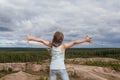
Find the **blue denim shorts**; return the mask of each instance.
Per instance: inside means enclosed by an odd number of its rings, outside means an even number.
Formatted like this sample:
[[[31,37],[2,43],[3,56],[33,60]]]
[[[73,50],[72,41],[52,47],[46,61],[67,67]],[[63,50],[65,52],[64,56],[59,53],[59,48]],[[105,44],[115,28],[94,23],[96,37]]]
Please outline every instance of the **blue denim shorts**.
[[[69,77],[67,72],[66,69],[60,69],[56,70],[50,70],[50,80],[57,80],[57,76],[61,76],[59,77],[63,80],[69,80]]]

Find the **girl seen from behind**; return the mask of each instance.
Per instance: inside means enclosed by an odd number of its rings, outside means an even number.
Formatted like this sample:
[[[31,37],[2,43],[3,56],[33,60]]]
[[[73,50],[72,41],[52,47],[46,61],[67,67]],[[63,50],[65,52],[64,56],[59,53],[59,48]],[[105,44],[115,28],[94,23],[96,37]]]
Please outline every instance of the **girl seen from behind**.
[[[51,53],[50,51],[51,55],[50,70],[50,74],[49,72],[50,76],[50,80],[56,80],[58,75],[60,76],[62,80],[70,80],[67,72],[66,69],[64,62],[65,55],[65,51],[66,49],[76,45],[78,44],[85,43],[92,43],[92,39],[88,36],[81,40],[76,40],[69,43],[67,43],[63,44],[64,36],[62,32],[58,31],[54,33],[53,37],[52,42],[51,42],[41,39],[36,38],[31,36],[27,36],[26,39],[28,41],[32,41],[39,42],[45,45],[46,46],[51,47]]]

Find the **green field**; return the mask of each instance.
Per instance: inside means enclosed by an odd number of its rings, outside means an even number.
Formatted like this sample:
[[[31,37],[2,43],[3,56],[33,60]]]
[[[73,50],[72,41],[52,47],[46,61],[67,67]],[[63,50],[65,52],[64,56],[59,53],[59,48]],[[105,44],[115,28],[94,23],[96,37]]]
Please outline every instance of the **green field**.
[[[49,59],[51,58],[48,52],[45,48],[0,48],[0,63],[15,62],[39,62],[43,60]],[[120,48],[70,48],[72,49],[67,49],[66,52],[65,57],[68,58],[89,58],[93,57],[91,58],[98,57],[106,57],[110,58],[119,59],[120,61]]]

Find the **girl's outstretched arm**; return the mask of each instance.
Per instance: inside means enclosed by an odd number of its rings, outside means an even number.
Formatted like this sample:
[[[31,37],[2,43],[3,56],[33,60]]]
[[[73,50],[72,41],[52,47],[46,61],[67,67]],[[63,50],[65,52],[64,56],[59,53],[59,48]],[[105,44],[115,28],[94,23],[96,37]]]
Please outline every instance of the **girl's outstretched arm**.
[[[51,43],[42,39],[39,39],[31,36],[27,36],[25,40],[28,41],[32,41],[39,42],[45,45],[50,47],[51,45]]]
[[[88,43],[92,43],[92,39],[88,36],[84,39],[80,40],[76,40],[74,41],[63,45],[64,50],[67,48],[69,48],[75,45],[88,42]]]

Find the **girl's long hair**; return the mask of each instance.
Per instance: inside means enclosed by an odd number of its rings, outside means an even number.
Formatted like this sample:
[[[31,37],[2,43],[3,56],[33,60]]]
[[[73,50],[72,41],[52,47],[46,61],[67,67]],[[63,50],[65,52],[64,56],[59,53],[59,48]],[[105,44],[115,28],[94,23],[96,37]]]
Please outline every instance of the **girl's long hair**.
[[[62,44],[64,37],[63,33],[58,31],[56,32],[55,33],[52,40],[52,46],[58,47],[59,46]]]

